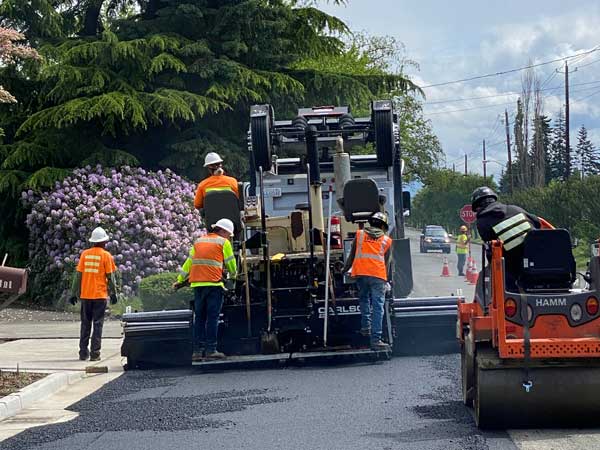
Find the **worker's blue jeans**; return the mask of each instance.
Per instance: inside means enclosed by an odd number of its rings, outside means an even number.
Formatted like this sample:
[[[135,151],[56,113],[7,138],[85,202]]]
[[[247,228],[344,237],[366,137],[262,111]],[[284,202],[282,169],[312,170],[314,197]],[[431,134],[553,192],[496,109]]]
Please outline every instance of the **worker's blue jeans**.
[[[457,253],[457,259],[458,259],[457,263],[457,267],[458,275],[464,275],[464,268],[466,261],[467,254],[463,253]]]
[[[194,288],[194,350],[199,351],[204,348],[207,353],[216,352],[217,340],[218,323],[221,309],[223,302],[223,288],[220,286],[203,286]]]
[[[361,319],[361,329],[371,329],[371,343],[375,343],[381,339],[382,335],[382,328],[384,311],[385,295],[385,281],[379,278],[367,276],[358,276],[356,280],[359,291],[359,300],[362,318]]]

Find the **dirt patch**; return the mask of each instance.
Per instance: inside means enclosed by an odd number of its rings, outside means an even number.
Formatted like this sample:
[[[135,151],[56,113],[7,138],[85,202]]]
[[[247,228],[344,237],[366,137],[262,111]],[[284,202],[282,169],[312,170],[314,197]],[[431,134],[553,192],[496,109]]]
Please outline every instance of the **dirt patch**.
[[[13,393],[45,377],[47,374],[23,372],[15,372],[1,371],[0,369],[0,398]]]

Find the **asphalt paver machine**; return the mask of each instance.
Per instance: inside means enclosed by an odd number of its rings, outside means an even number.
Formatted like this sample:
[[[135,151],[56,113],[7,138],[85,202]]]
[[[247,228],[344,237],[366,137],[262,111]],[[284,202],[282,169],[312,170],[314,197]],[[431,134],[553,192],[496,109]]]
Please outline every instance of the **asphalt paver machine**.
[[[235,280],[229,280],[219,324],[218,349],[228,355],[225,360],[194,361],[198,368],[249,367],[277,362],[289,363],[313,360],[381,360],[396,355],[458,351],[455,335],[456,297],[406,300],[413,286],[409,240],[404,235],[403,213],[409,208],[409,197],[402,192],[402,175],[397,118],[390,100],[372,101],[370,117],[354,118],[347,107],[329,106],[299,109],[297,116],[290,120],[276,120],[271,105],[256,105],[251,108],[248,141],[250,164],[250,181],[241,184],[239,199],[230,190],[209,191],[205,198],[204,219],[208,227],[222,218],[230,218],[236,227],[233,241],[239,273]],[[382,339],[391,345],[392,352],[369,350],[369,338],[360,334],[361,313],[356,285],[342,270],[357,229],[363,227],[372,213],[385,211],[391,220],[389,234],[393,239],[392,291],[387,294]],[[137,343],[167,332],[154,322],[148,331],[143,317],[127,317],[131,336],[141,326]],[[139,360],[138,344],[135,349],[128,345],[124,355]],[[190,327],[185,320],[176,326]],[[149,320],[158,321],[154,314]]]
[[[493,241],[489,247],[490,265],[481,273],[474,303],[459,302],[457,329],[461,350],[463,399],[466,405],[473,405],[476,422],[480,428],[581,426],[597,424],[600,411],[600,259],[596,254],[591,257],[585,288],[573,288],[576,272],[569,233],[565,230],[548,228],[530,231],[524,241],[522,267],[515,285],[505,282],[506,278],[502,241]]]
[[[367,338],[359,334],[361,316],[356,285],[342,270],[357,229],[363,226],[374,212],[385,211],[390,218],[393,258],[392,289],[386,301],[384,324],[384,338],[397,354],[414,353],[415,343],[403,336],[410,327],[429,328],[429,342],[436,341],[434,330],[440,328],[438,351],[458,349],[453,337],[456,298],[429,299],[423,303],[407,302],[405,298],[412,290],[412,273],[409,241],[404,235],[403,216],[409,205],[409,197],[402,190],[402,163],[400,157],[397,120],[390,99],[372,102],[370,117],[354,118],[347,107],[329,107],[301,108],[293,120],[276,121],[271,105],[255,105],[251,110],[249,137],[251,180],[239,191],[244,194],[238,199],[229,191],[208,192],[205,201],[206,224],[210,224],[222,217],[229,217],[236,226],[235,244],[240,274],[233,289],[226,295],[219,332],[220,349],[230,356],[226,362],[199,364],[232,364],[235,360],[248,362],[272,358],[300,359],[317,358],[389,358],[388,352],[370,352]],[[374,149],[373,154],[350,155],[346,151],[357,147]]]

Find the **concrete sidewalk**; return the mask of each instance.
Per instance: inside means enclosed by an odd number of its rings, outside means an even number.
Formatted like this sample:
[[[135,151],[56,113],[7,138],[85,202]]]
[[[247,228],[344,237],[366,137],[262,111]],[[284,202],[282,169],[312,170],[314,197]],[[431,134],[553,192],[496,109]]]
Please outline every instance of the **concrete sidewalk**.
[[[121,375],[123,371],[123,359],[120,355],[121,339],[121,323],[117,321],[107,321],[104,325],[101,355],[101,360],[94,362],[78,360],[79,323],[74,321],[54,322],[21,322],[1,324],[0,331],[0,370],[22,370],[53,374],[9,396],[0,399],[0,441],[19,433],[28,428],[72,419],[76,414],[64,409],[93,392],[106,383]],[[95,374],[86,374],[86,368],[95,368],[106,367],[107,373]]]

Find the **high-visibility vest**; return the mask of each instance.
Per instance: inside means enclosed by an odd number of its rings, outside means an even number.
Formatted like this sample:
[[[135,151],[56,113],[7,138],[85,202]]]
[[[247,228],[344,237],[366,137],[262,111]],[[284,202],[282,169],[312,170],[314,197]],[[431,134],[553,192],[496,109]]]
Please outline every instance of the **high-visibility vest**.
[[[459,254],[467,254],[468,252],[468,237],[464,234],[460,234],[457,239],[456,246],[456,253]]]
[[[189,278],[190,283],[201,282],[220,282],[223,276],[223,268],[224,258],[223,249],[226,239],[214,233],[211,233],[198,239],[194,244],[194,254],[192,258],[192,263]]]
[[[363,230],[357,230],[356,235],[356,249],[352,266],[352,276],[370,276],[382,279],[387,281],[387,269],[385,263],[385,255],[392,243],[392,239],[387,236],[383,235],[375,239],[371,237]]]
[[[498,237],[499,240],[503,241],[503,246],[506,251],[513,249],[519,245],[522,244],[525,239],[528,232],[533,228],[531,223],[525,214],[520,213],[499,223],[492,228]]]
[[[195,194],[194,203],[195,208],[204,208],[204,200],[207,192],[213,191],[228,190],[232,191],[238,198],[239,196],[238,182],[235,178],[225,175],[213,175],[206,178],[199,183]]]

